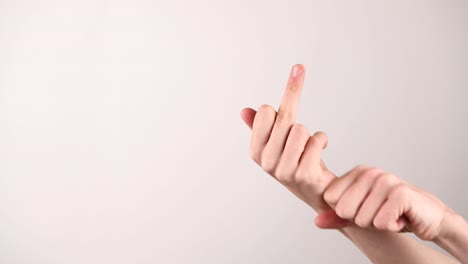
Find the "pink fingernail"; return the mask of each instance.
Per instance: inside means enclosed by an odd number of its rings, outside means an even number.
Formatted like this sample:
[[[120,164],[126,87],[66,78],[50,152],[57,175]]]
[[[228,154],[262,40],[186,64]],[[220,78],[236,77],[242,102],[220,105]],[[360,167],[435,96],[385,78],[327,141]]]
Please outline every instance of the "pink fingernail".
[[[293,77],[299,77],[303,72],[303,70],[301,66],[297,65],[295,65],[292,72]]]

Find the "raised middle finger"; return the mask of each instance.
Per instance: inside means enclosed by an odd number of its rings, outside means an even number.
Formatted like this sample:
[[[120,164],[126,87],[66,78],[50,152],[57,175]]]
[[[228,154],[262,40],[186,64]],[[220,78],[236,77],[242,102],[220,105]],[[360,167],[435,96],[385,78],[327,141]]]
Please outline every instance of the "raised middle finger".
[[[295,121],[299,102],[304,80],[305,73],[305,69],[303,65],[297,64],[292,67],[285,91],[277,114],[275,120],[272,131],[263,153],[262,158],[262,165],[266,171],[273,172],[283,151],[290,130]]]

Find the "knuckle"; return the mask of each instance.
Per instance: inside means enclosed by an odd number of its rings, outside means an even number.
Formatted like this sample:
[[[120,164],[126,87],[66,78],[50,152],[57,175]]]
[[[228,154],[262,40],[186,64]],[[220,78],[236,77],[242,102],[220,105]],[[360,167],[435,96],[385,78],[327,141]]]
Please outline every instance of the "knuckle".
[[[316,131],[313,135],[314,138],[318,138],[322,141],[327,142],[328,140],[328,136],[325,132],[321,131]]]
[[[363,169],[363,173],[359,175],[359,179],[366,181],[372,181],[377,178],[377,176],[383,171],[379,168],[375,167],[367,167]]]
[[[262,123],[269,122],[267,123],[273,122],[274,119],[276,115],[276,111],[275,110],[272,106],[265,104],[261,106],[258,108],[257,113],[255,116],[254,123],[257,122],[259,121],[257,120],[262,120]]]
[[[362,174],[359,176],[359,179],[360,181],[369,182],[373,181],[377,176],[375,173],[371,173],[367,172]]]
[[[380,230],[389,230],[389,229],[391,226],[391,221],[386,216],[386,212],[380,210],[374,218],[372,222],[374,226],[375,227]]]
[[[330,205],[335,205],[337,203],[338,199],[337,195],[332,190],[326,189],[323,195],[325,202]]]
[[[382,187],[390,187],[398,183],[398,178],[392,174],[388,173],[382,173],[378,178],[376,184],[377,186]]]
[[[299,92],[300,90],[300,86],[296,84],[292,83],[289,83],[287,87],[288,90],[294,93]]]
[[[286,109],[280,109],[277,114],[276,119],[277,123],[280,124],[288,124],[292,122],[293,118],[293,114],[290,110]]]
[[[308,144],[312,146],[316,145],[318,142],[317,137],[313,136],[310,136],[308,140]]]
[[[380,230],[385,230],[387,225],[383,218],[378,216],[374,218],[373,222],[373,226]]]
[[[293,174],[289,172],[286,168],[280,167],[279,166],[275,173],[276,178],[283,184],[285,185],[289,185],[293,183],[294,183],[294,178]]]
[[[368,228],[370,225],[369,221],[365,219],[362,215],[358,214],[355,219],[355,224],[361,228]]]
[[[354,170],[361,171],[359,170],[364,170],[368,168],[369,167],[363,164],[359,164],[357,165],[352,169]]]
[[[389,198],[393,198],[396,197],[401,199],[405,198],[408,194],[410,190],[409,186],[407,184],[403,183],[399,183],[392,189],[389,195]]]
[[[303,135],[307,130],[304,125],[297,123],[293,125],[291,129],[291,133],[294,133],[299,135]]]
[[[288,186],[294,183],[294,179],[291,175],[283,174],[282,175],[278,175],[277,178],[281,183]]]
[[[249,154],[251,159],[255,161],[258,164],[260,164],[259,156],[260,158],[259,152],[255,149],[251,148]]]
[[[336,209],[337,215],[344,219],[353,220],[354,216],[354,213],[349,205],[349,204],[346,203],[346,201],[340,200],[336,206]]]
[[[261,113],[268,112],[275,112],[274,108],[271,106],[267,104],[265,104],[261,105],[258,109],[257,112],[263,112]]]
[[[371,171],[375,174],[385,173],[384,172],[384,170],[378,167],[371,167],[370,170]]]
[[[373,224],[377,229],[382,230],[391,231],[392,227],[392,221],[385,210],[384,211],[380,210],[377,214],[373,220]]]
[[[264,157],[262,157],[261,164],[262,167],[264,171],[272,175],[273,173],[274,175],[276,165],[276,161],[270,158]]]
[[[336,214],[341,218],[345,219],[349,219],[348,215],[345,208],[342,205],[341,207],[341,203],[338,203],[335,209]]]
[[[319,131],[316,131],[309,139],[310,143],[309,144],[313,145],[322,149],[326,149],[325,148],[328,143],[328,139],[327,135],[323,132]]]
[[[274,167],[268,164],[266,165],[265,166],[262,162],[262,167],[264,171],[271,175],[275,174],[274,173]]]
[[[299,140],[305,138],[307,138],[309,135],[308,131],[303,124],[294,124],[291,129],[288,138],[292,138],[294,140]]]
[[[321,148],[321,149],[325,146],[322,146],[323,144],[322,140],[315,135],[308,137],[308,141],[307,143],[310,148],[314,149]]]

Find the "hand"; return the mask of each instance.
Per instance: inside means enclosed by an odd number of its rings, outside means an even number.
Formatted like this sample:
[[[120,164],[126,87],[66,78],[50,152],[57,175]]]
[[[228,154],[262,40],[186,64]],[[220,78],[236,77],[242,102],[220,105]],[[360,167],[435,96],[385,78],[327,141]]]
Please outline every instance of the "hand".
[[[252,130],[250,149],[250,157],[267,172],[305,202],[318,211],[322,211],[330,209],[323,199],[322,194],[325,188],[336,176],[327,169],[320,156],[328,141],[325,133],[317,132],[311,136],[306,128],[300,124],[295,124],[296,114],[305,76],[305,70],[303,66],[298,64],[293,66],[278,112],[272,107],[268,105],[263,105],[256,111],[250,108],[246,108],[241,111],[241,116],[244,121]]]
[[[325,200],[335,212],[329,212],[319,215],[316,219],[317,226],[323,228],[338,228],[344,226],[336,223],[336,216],[345,219],[362,228],[369,228],[391,232],[410,231],[423,240],[433,240],[439,236],[444,228],[444,220],[451,211],[448,207],[433,195],[422,190],[406,182],[394,175],[383,171],[382,169],[360,165],[335,180],[325,189],[324,196]]]

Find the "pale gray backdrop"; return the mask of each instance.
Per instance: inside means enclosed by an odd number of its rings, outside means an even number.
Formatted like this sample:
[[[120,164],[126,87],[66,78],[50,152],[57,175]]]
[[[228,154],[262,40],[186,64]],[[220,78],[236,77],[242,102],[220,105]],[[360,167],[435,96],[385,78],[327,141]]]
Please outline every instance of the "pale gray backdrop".
[[[298,119],[312,131],[327,131],[330,141],[324,159],[335,173],[341,174],[360,163],[381,167],[437,195],[451,207],[468,218],[467,189],[468,106],[468,1],[373,1],[250,0],[222,1],[211,0],[123,1],[16,1],[0,0],[0,264],[35,263],[204,263],[368,263],[367,259],[337,231],[321,231],[314,226],[315,213],[265,173],[249,157],[250,132],[240,119],[239,112],[243,107],[257,107],[264,103],[278,107],[291,65],[298,63],[306,65],[307,73]]]

